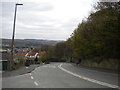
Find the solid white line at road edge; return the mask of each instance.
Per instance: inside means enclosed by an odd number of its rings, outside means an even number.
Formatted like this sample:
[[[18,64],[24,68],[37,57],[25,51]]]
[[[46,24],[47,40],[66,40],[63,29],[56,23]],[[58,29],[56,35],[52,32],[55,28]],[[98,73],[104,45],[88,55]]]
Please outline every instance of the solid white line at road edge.
[[[58,67],[62,70],[72,75],[80,78],[91,82],[105,86],[112,88],[116,88],[120,89],[120,87],[118,86],[107,83],[93,79],[79,75],[75,73],[69,71],[61,67],[62,65],[61,63]]]

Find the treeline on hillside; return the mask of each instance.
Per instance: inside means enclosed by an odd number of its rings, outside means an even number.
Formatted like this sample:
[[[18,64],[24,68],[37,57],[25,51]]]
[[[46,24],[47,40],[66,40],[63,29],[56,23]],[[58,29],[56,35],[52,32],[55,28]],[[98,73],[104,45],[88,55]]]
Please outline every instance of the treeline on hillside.
[[[49,45],[53,46],[57,44],[57,43],[61,41],[50,40],[36,39],[15,39],[15,47],[18,48],[29,48],[27,47],[31,48],[29,47],[34,48],[39,47],[39,48],[43,46],[44,45]],[[0,45],[4,48],[11,48],[11,44],[12,40],[11,39],[0,39],[1,40],[2,40],[2,45]]]
[[[48,49],[49,52],[47,56],[50,60],[50,58],[57,60],[62,60],[80,63],[82,65],[92,67],[97,67],[108,68],[113,69],[111,68],[118,69],[119,62],[120,56],[120,29],[119,21],[120,15],[120,2],[100,2],[95,5],[96,12],[90,14],[88,18],[87,19],[82,21],[74,31],[71,36],[71,37],[67,39],[67,41],[59,43],[55,46],[49,46]]]

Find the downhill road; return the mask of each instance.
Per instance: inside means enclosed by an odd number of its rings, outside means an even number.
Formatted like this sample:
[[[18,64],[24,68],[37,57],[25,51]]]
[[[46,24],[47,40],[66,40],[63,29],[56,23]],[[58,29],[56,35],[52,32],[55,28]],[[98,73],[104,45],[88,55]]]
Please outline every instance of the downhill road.
[[[72,64],[68,63],[49,63],[51,64],[46,64],[41,66],[37,68],[33,71],[30,73],[22,75],[10,77],[4,77],[2,81],[2,88],[119,88],[118,85],[118,75],[114,73],[101,72],[101,71],[92,70],[78,67]]]

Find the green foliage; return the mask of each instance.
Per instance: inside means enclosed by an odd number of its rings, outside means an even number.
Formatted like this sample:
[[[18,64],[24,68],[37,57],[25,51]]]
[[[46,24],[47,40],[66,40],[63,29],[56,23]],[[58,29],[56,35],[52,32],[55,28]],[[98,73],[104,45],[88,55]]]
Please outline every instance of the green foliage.
[[[72,49],[68,43],[69,42],[60,42],[62,43],[58,43],[55,47],[55,51],[54,49],[55,54],[55,58],[56,57],[60,59],[62,60],[60,61],[65,61],[66,60],[72,56]]]
[[[96,12],[90,14],[88,18],[87,19],[82,21],[74,31],[71,36],[71,37],[66,40],[68,41],[58,43],[54,46],[50,46],[42,49],[49,51],[47,56],[40,57],[43,61],[48,60],[53,60],[58,61],[65,60],[65,61],[69,60],[75,62],[80,60],[80,62],[84,60],[88,60],[88,64],[92,63],[94,64],[90,64],[94,66],[94,65],[99,66],[97,65],[106,66],[102,64],[108,64],[110,63],[106,61],[106,62],[103,60],[107,60],[111,59],[114,60],[110,62],[114,62],[115,59],[118,60],[120,59],[120,42],[120,29],[119,31],[120,26],[118,22],[119,22],[120,10],[120,2],[113,3],[105,2],[106,3],[101,2],[103,3],[98,3],[96,6]],[[109,67],[111,67],[110,64]]]
[[[42,50],[46,50],[48,52],[47,55],[43,56],[40,57],[40,60],[44,61],[42,62],[49,61],[58,61],[56,62],[61,61],[65,61],[72,57],[72,49],[70,45],[69,46],[69,41],[65,41],[67,42],[62,42],[58,43],[54,46],[44,46],[43,45]]]
[[[40,56],[40,60],[43,62],[46,62],[48,60],[48,56],[46,55],[42,55],[44,56]]]
[[[40,48],[31,48],[32,53],[33,52],[37,52],[41,51]]]
[[[19,58],[14,58],[14,61],[17,65],[20,61]]]
[[[88,17],[86,21],[84,21],[80,24],[78,26],[74,32],[71,36],[67,41],[67,42],[72,49],[72,56],[75,58],[80,59],[78,58],[85,59],[93,60],[98,63],[99,63],[104,59],[120,59],[120,42],[120,29],[119,31],[120,26],[118,22],[119,22],[120,9],[119,6],[120,2],[112,3],[106,2],[104,3],[99,3],[96,5],[97,11],[93,13],[91,13],[89,17]]]
[[[42,45],[41,47],[41,51],[48,51],[49,47],[52,47],[49,45]]]

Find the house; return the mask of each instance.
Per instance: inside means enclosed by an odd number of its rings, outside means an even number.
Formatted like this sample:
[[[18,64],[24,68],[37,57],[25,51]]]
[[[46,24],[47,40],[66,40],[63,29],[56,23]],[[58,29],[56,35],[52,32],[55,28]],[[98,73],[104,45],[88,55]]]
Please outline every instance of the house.
[[[38,60],[40,56],[42,56],[48,53],[46,51],[42,51],[40,52],[34,52],[24,53],[20,53],[16,54],[16,57],[19,58],[19,59],[24,61],[24,63],[27,59],[31,60],[31,64],[32,63],[40,61]]]

